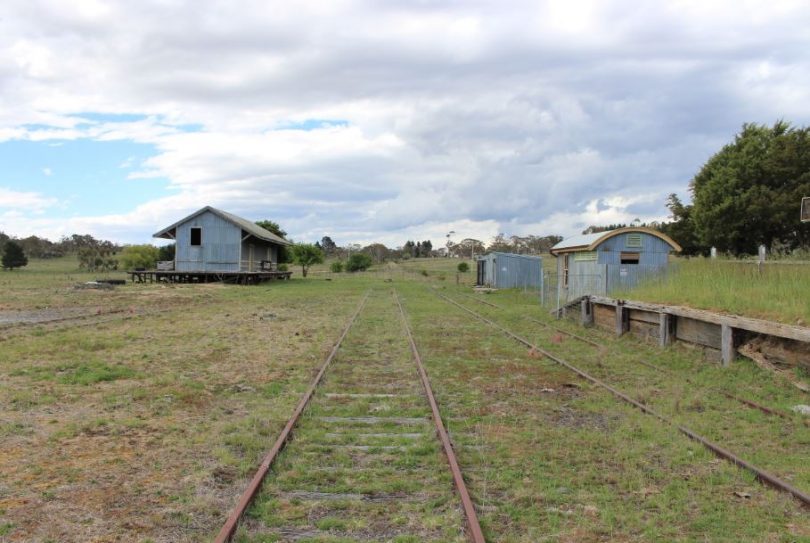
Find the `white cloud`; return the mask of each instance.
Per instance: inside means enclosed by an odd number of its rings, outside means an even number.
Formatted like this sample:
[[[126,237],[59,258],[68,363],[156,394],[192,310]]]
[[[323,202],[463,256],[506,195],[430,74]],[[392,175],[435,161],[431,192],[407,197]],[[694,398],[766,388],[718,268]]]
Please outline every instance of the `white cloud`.
[[[42,173],[46,176],[51,176],[53,172],[52,172],[51,168],[47,167],[46,167],[42,169]]]
[[[33,212],[37,213],[42,212],[48,208],[54,206],[58,201],[54,198],[50,198],[36,192],[20,192],[0,187],[0,209],[7,212],[11,211],[15,213],[28,212]]]
[[[156,156],[122,162],[133,182],[152,177],[169,178],[168,193],[123,215],[90,214],[83,218],[37,217],[15,223],[17,229],[74,229],[128,241],[145,241],[154,230],[203,205],[216,205],[251,218],[274,217],[297,239],[317,239],[326,233],[343,242],[381,240],[397,246],[410,237],[443,241],[442,230],[456,229],[461,237],[491,237],[498,233],[572,234],[591,223],[663,218],[667,193],[683,192],[699,166],[746,122],[772,122],[782,117],[799,124],[810,124],[809,12],[801,1],[696,1],[645,3],[596,0],[428,3],[346,1],[285,3],[244,0],[237,2],[83,2],[76,6],[53,0],[12,1],[0,21],[0,88],[8,107],[0,109],[0,142],[23,139],[54,146],[64,139],[127,140],[155,145]],[[139,114],[145,118],[123,122],[82,118],[84,112]],[[279,130],[314,119],[348,122],[310,130]],[[48,215],[53,204],[21,208]]]

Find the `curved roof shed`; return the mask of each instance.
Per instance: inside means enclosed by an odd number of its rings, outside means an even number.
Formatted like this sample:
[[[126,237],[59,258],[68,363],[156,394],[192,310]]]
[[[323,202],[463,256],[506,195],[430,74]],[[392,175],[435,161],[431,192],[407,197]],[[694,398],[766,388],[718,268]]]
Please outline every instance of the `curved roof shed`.
[[[558,254],[583,251],[595,251],[601,244],[610,239],[620,235],[633,233],[644,234],[658,238],[670,246],[673,251],[678,252],[682,251],[682,247],[668,236],[654,229],[642,227],[626,227],[609,231],[575,236],[566,239],[558,243],[550,249],[550,253],[556,257]]]
[[[670,253],[682,251],[680,245],[666,235],[654,229],[639,227],[626,227],[609,231],[576,236],[563,240],[549,250],[557,259],[557,272],[560,300],[565,301],[584,295],[607,295],[616,290],[624,291],[641,281],[667,273]]]

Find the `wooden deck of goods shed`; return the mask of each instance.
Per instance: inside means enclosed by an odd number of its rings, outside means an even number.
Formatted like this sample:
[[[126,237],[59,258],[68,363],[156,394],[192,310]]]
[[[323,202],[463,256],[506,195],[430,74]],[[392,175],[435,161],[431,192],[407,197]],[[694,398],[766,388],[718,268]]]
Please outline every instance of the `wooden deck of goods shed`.
[[[277,280],[289,280],[292,275],[292,271],[250,271],[228,272],[178,271],[148,270],[133,270],[127,272],[132,282],[143,283],[163,282],[174,283],[202,283],[221,282],[246,285],[251,284],[258,284],[266,281]]]

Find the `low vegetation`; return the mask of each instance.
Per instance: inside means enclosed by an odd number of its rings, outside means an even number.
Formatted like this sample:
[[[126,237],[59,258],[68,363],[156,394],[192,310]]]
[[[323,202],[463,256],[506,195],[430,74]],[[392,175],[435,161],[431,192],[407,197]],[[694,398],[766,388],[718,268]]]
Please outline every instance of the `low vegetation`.
[[[718,260],[695,258],[676,260],[666,276],[644,283],[629,291],[615,293],[615,297],[686,306],[720,312],[754,317],[807,326],[810,322],[810,265],[805,262],[775,261],[767,262],[762,267],[751,261]]]
[[[281,528],[294,527],[301,541],[353,541],[384,533],[386,541],[462,541],[461,515],[433,433],[392,424],[373,431],[334,427],[319,417],[389,416],[429,419],[390,292],[399,292],[489,542],[534,543],[541,541],[810,541],[810,519],[795,501],[758,483],[745,472],[713,456],[702,447],[465,314],[434,295],[435,288],[578,365],[807,491],[810,486],[806,449],[810,436],[799,415],[777,420],[725,399],[718,387],[786,411],[806,398],[753,365],[738,361],[727,370],[705,362],[698,351],[678,346],[664,350],[554,321],[606,344],[603,350],[577,343],[526,319],[526,315],[550,323],[534,297],[504,290],[485,296],[506,310],[475,303],[466,288],[449,279],[456,275],[458,259],[418,259],[376,266],[366,273],[300,277],[259,286],[128,284],[111,291],[75,290],[73,285],[96,275],[77,271],[76,259],[40,261],[1,277],[2,311],[21,312],[122,310],[121,317],[88,326],[71,321],[0,329],[0,438],[0,541],[211,541],[365,292],[372,297],[325,382],[322,394],[373,393],[376,386],[401,380],[409,397],[352,397],[329,402],[318,396],[239,535],[246,541],[275,541]],[[675,372],[667,379],[638,363],[652,360]],[[327,501],[319,492],[345,493],[344,499]],[[143,308],[166,310],[142,316]],[[368,461],[369,472],[353,467]],[[406,449],[400,456],[385,447]]]

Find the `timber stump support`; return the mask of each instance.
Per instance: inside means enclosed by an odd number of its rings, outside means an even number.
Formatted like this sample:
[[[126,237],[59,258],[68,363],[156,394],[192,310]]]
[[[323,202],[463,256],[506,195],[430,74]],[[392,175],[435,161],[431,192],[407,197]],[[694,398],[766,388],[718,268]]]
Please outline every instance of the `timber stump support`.
[[[616,306],[616,336],[622,336],[629,328],[629,313],[625,309],[623,301],[617,301]]]
[[[727,368],[735,358],[734,338],[733,329],[729,324],[721,324],[721,347],[722,365]]]
[[[594,323],[593,306],[589,299],[585,298],[581,301],[581,322],[582,326],[587,327],[591,327]]]
[[[659,313],[659,344],[662,348],[672,344],[675,334],[675,324],[676,318],[672,315],[665,313]]]

